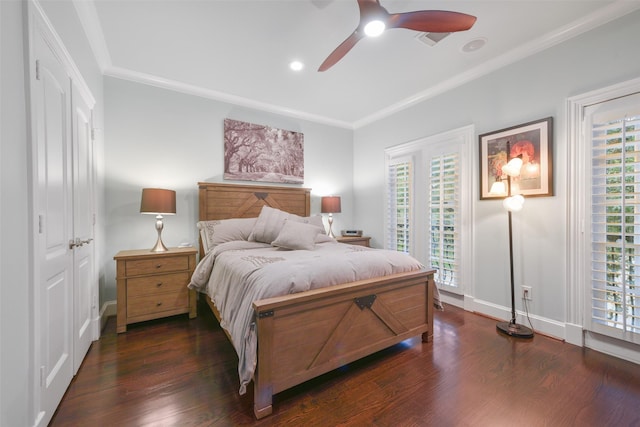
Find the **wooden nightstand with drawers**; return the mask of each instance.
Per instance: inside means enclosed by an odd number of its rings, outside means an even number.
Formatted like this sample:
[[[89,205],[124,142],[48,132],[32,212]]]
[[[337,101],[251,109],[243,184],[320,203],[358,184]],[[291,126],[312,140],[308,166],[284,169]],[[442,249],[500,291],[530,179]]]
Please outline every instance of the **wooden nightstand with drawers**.
[[[116,264],[117,298],[117,333],[126,332],[128,324],[185,313],[189,313],[189,319],[197,316],[196,291],[186,288],[195,269],[197,249],[193,248],[172,248],[165,252],[152,252],[148,249],[144,250],[129,250],[121,251],[114,256]]]
[[[343,243],[362,246],[369,247],[370,245],[370,237],[364,236],[337,236],[336,239],[338,242]]]

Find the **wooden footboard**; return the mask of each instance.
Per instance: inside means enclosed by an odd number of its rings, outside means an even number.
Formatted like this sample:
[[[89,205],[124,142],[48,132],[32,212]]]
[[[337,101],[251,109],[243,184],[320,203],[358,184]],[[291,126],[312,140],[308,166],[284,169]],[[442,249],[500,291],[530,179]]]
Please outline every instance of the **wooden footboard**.
[[[258,301],[253,304],[256,312],[258,343],[257,367],[254,377],[254,413],[258,419],[272,413],[272,395],[414,336],[422,335],[423,341],[431,341],[433,333],[433,271],[420,271],[389,276]]]

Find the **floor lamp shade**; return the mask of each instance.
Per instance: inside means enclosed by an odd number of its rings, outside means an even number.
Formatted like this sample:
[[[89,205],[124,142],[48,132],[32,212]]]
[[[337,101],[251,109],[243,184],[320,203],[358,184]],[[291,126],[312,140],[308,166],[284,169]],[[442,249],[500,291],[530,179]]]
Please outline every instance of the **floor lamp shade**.
[[[171,190],[155,188],[144,188],[142,192],[140,212],[143,214],[152,214],[156,215],[157,242],[151,251],[156,252],[163,252],[168,250],[162,241],[161,236],[163,225],[163,215],[174,215],[176,212],[176,195],[175,191]]]
[[[328,213],[329,215],[328,219],[329,227],[329,231],[328,235],[331,237],[335,237],[332,230],[333,216],[332,218],[333,213],[341,213],[341,198],[338,196],[325,196],[321,198],[321,213]]]

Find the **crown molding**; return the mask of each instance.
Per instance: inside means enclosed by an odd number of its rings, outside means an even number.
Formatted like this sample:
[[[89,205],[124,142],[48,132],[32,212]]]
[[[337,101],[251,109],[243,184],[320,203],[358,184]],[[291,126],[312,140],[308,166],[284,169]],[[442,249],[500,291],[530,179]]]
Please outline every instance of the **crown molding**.
[[[84,29],[100,68],[105,75],[215,100],[254,109],[261,110],[328,125],[354,130],[397,113],[403,110],[458,87],[520,60],[551,47],[640,9],[640,0],[618,0],[605,7],[569,24],[530,42],[516,48],[403,100],[353,122],[348,122],[268,103],[262,102],[153,75],[113,66],[93,0],[73,0]]]
[[[352,126],[356,129],[372,123],[431,98],[451,90],[525,58],[554,46],[607,23],[640,9],[640,1],[618,0],[612,4],[556,30],[542,36],[503,54],[455,76],[436,85],[379,111],[354,122]]]
[[[95,58],[102,73],[113,64],[111,59],[104,35],[94,2],[93,0],[72,0],[74,6],[79,17],[80,22],[86,35]]]
[[[262,102],[189,84],[170,79],[117,67],[109,67],[103,72],[107,76],[127,80],[187,94],[224,102],[243,107],[265,111],[271,113],[279,114],[295,118],[347,129],[353,129],[352,124],[323,116],[311,114],[277,105]]]

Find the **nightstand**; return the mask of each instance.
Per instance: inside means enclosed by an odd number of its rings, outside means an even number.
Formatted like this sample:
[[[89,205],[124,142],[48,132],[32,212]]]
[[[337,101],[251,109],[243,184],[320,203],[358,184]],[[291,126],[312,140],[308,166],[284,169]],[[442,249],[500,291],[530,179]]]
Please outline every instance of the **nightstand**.
[[[185,313],[189,313],[189,318],[195,318],[197,314],[196,291],[186,288],[195,269],[197,249],[190,248],[172,248],[165,252],[152,252],[148,249],[144,250],[129,250],[121,251],[113,257],[116,261],[117,301],[117,333],[125,332],[128,324]]]
[[[370,247],[370,237],[362,236],[337,236],[336,239],[338,242],[343,243],[362,246],[369,247]]]

